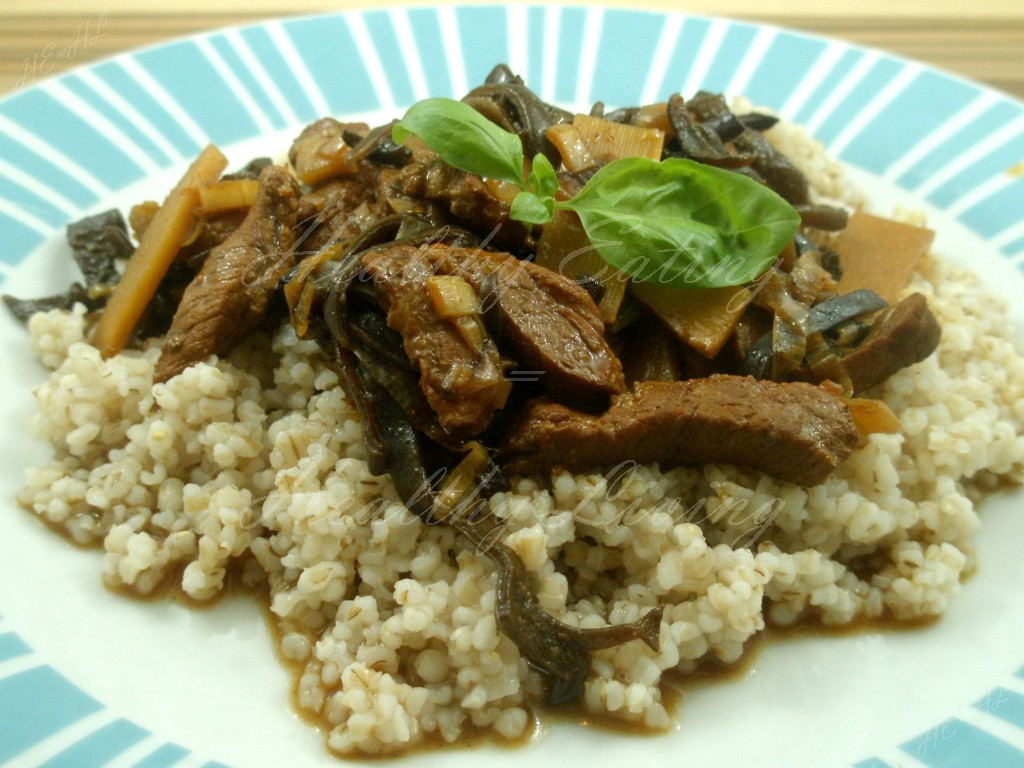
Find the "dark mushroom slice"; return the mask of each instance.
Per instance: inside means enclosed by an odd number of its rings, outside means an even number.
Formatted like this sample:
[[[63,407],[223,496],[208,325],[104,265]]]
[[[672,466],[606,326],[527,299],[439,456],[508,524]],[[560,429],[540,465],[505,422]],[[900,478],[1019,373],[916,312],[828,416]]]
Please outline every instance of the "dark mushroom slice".
[[[524,80],[513,72],[507,64],[503,63],[498,63],[487,76],[484,81],[486,85],[503,85],[507,84],[524,85]]]
[[[432,445],[413,424],[399,404],[392,398],[386,389],[378,384],[350,350],[333,345],[333,367],[359,415],[367,451],[369,470],[376,475],[390,474],[398,494],[410,511],[425,520],[429,520],[432,508],[432,496],[437,481],[428,468],[427,452],[431,449],[439,450],[436,445]]]
[[[732,140],[744,131],[745,127],[738,117],[729,109],[722,95],[700,91],[687,101],[687,106],[689,110],[699,122],[716,133],[723,142],[728,142]]]
[[[547,677],[546,703],[555,706],[572,703],[582,698],[585,680],[590,671],[591,651],[617,646],[638,639],[657,653],[663,607],[657,606],[633,623],[597,628],[581,629],[571,627],[557,620],[542,609],[529,587],[529,575],[521,559],[511,548],[499,541],[485,542],[477,538],[474,542],[495,564],[498,572],[495,599],[496,620],[500,631],[511,639],[528,662]]]
[[[850,216],[846,210],[838,207],[819,204],[793,205],[800,217],[802,226],[833,232],[843,230],[847,225]]]
[[[794,250],[797,257],[801,256],[805,253],[811,251],[818,253],[821,265],[832,277],[837,283],[842,277],[843,273],[840,255],[832,248],[820,246],[812,241],[803,233],[799,231],[794,234]]]
[[[760,132],[766,131],[773,127],[779,122],[779,118],[775,116],[761,113],[752,112],[737,116],[739,120],[746,128]]]
[[[77,303],[81,303],[88,308],[92,305],[92,300],[87,290],[81,283],[75,282],[64,293],[35,299],[20,299],[8,294],[2,295],[5,303],[18,320],[26,322],[36,313],[58,309],[68,311]]]
[[[595,102],[590,112],[591,116],[600,117],[610,122],[630,124],[639,112],[639,107],[629,107],[619,108],[609,112],[605,111],[603,102]]]
[[[809,184],[802,172],[787,158],[774,147],[769,140],[755,130],[746,130],[732,141],[733,147],[740,153],[752,158],[751,168],[763,178],[770,188],[794,206],[809,203]]]
[[[674,135],[666,149],[666,155],[681,157],[705,164],[732,169],[742,168],[751,165],[751,158],[730,152],[721,139],[712,129],[695,120],[682,97],[678,94],[674,94],[668,98],[667,107],[668,116]]]
[[[862,289],[831,298],[812,307],[809,314],[809,330],[824,333],[834,331],[851,321],[879,312],[888,306],[884,300],[871,290]]]
[[[128,234],[127,225],[119,210],[110,210],[103,213],[88,217],[68,225],[66,236],[76,262],[82,272],[87,288],[94,289],[104,286],[111,286],[118,281],[120,276],[116,266],[118,261],[130,257],[134,249]]]
[[[549,127],[557,123],[569,122],[573,119],[570,113],[546,103],[525,85],[507,80],[498,84],[485,84],[470,91],[462,100],[508,132],[516,133],[522,141],[525,157],[532,158],[538,153],[544,153],[552,163],[557,163],[559,158],[558,151],[547,138],[546,132]]]
[[[391,138],[391,134],[394,123],[388,123],[372,129],[364,134],[358,132],[348,128],[342,130],[342,139],[352,148],[347,157],[350,163],[365,159],[378,164],[398,167],[404,165],[412,159],[413,155],[410,149],[402,145],[396,145]]]
[[[258,157],[251,160],[244,166],[238,170],[223,175],[221,180],[258,180],[259,176],[263,169],[273,164],[272,158],[266,157]]]
[[[77,303],[82,303],[89,311],[105,305],[107,297],[120,278],[116,262],[129,258],[134,250],[125,221],[120,211],[113,209],[73,222],[67,226],[66,237],[74,258],[84,278],[84,283],[74,282],[61,294],[35,299],[21,299],[5,294],[3,300],[18,319],[24,322],[37,312],[55,309],[69,310]]]

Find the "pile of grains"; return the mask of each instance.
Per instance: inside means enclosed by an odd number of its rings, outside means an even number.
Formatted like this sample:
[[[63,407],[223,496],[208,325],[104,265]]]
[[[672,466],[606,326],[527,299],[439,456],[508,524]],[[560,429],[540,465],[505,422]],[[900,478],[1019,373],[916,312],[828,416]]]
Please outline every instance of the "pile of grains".
[[[542,681],[495,626],[495,567],[448,527],[424,525],[400,504],[389,477],[373,477],[367,468],[357,415],[313,342],[299,340],[287,324],[272,338],[256,335],[225,359],[194,366],[165,384],[151,384],[159,343],[105,360],[87,342],[84,312],[37,314],[30,322],[32,345],[52,374],[37,390],[36,431],[56,452],[49,465],[30,471],[18,501],[78,541],[103,546],[102,575],[108,585],[144,594],[171,578],[194,600],[210,600],[222,590],[230,568],[255,589],[267,589],[283,656],[295,663],[298,705],[324,724],[329,749],[338,753],[396,753],[427,740],[451,742],[480,729],[513,741],[532,729],[531,703],[542,699]],[[874,434],[825,483],[812,488],[796,487],[750,471],[719,465],[663,471],[644,465],[608,478],[600,473],[512,479],[511,490],[488,501],[508,543],[526,564],[543,608],[572,626],[595,627],[632,621],[656,603],[666,606],[657,654],[638,641],[596,653],[583,702],[586,709],[660,730],[670,725],[658,683],[666,671],[690,672],[709,660],[733,664],[766,621],[784,625],[810,618],[831,625],[884,617],[912,620],[940,615],[973,565],[972,535],[979,524],[974,505],[996,483],[1024,481],[1024,361],[1009,332],[1004,306],[964,272],[929,258],[907,290],[924,291],[944,330],[937,354],[891,378],[878,392],[900,417],[900,434]],[[772,131],[817,183],[817,196],[853,201],[835,168],[803,134],[786,127]]]

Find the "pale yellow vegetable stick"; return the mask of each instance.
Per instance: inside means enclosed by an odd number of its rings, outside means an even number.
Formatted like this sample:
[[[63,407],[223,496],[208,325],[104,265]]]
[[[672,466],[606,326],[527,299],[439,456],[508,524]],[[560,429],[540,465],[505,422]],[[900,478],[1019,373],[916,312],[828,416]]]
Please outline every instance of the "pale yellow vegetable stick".
[[[233,180],[221,181],[199,188],[200,201],[203,214],[208,215],[250,207],[254,203],[259,186],[258,180],[252,179],[235,179]]]
[[[122,349],[179,250],[182,241],[194,225],[199,210],[199,187],[216,181],[227,165],[227,159],[215,146],[209,145],[203,150],[168,196],[145,230],[138,247],[128,261],[125,271],[112,294],[98,322],[92,342],[106,359]]]

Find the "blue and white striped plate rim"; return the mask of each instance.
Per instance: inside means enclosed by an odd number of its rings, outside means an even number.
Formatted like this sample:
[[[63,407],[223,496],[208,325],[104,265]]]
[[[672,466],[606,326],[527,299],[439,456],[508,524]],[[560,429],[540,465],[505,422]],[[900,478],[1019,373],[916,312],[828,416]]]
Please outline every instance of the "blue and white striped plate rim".
[[[152,173],[181,165],[209,142],[224,146],[276,131],[293,130],[321,116],[383,111],[396,112],[427,95],[459,96],[504,60],[546,99],[579,106],[599,99],[613,105],[648,103],[680,90],[685,96],[699,89],[739,94],[807,126],[832,156],[888,181],[950,215],[1024,272],[1024,105],[984,86],[873,50],[764,25],[690,15],[583,6],[469,5],[396,8],[292,18],[213,32],[114,57],[22,88],[0,102],[0,287],[37,248],[90,208]],[[75,686],[0,619],[0,764],[86,767],[115,764],[151,768],[183,764],[213,766],[181,745],[158,738]],[[986,766],[991,768],[1024,766],[1024,667],[980,700],[912,739],[859,761],[856,768]]]

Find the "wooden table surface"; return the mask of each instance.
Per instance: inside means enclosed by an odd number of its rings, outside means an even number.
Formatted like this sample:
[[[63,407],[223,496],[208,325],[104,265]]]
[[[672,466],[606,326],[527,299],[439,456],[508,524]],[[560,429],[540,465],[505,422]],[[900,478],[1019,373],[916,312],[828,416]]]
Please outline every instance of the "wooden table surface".
[[[643,0],[639,3],[619,0],[618,5],[682,10],[776,24],[840,38],[910,57],[991,85],[1024,100],[1024,0],[850,0],[844,3],[815,3],[804,0]],[[108,0],[101,5],[71,0],[0,0],[0,96],[26,86],[36,79],[120,51],[203,30],[303,12],[387,5],[388,0],[292,0],[246,0],[245,4],[202,0],[178,0],[171,4],[126,0]]]

